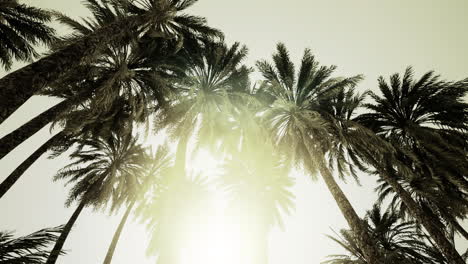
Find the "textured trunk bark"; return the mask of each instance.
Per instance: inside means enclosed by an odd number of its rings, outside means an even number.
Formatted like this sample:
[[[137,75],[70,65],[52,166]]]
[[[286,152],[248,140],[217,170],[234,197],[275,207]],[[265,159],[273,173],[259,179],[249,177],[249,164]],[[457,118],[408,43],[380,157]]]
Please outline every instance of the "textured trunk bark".
[[[123,36],[128,31],[123,29],[132,28],[146,20],[144,16],[133,16],[121,19],[101,28],[93,33],[82,38],[76,42],[37,61],[17,70],[12,72],[0,79],[0,100],[2,103],[0,110],[0,124],[6,119],[34,94],[55,80],[63,73],[98,54],[102,51],[106,44]]]
[[[437,224],[439,221],[426,215],[425,213],[418,205],[413,199],[409,193],[399,184],[397,180],[393,177],[385,170],[381,167],[377,166],[380,175],[392,188],[397,194],[409,210],[411,214],[418,222],[422,224],[429,234],[441,252],[450,263],[457,264],[466,264],[460,255],[455,248],[450,242],[445,235],[443,231],[438,228],[441,224]]]
[[[35,151],[15,169],[0,185],[0,198],[2,198],[5,194],[17,181],[30,166],[51,147],[59,140],[61,139],[63,135],[62,133],[58,133],[52,137],[47,141],[40,147]]]
[[[65,100],[50,108],[13,131],[0,139],[0,159],[1,159],[23,142],[36,133],[41,129],[51,122],[54,121],[58,114],[59,114],[69,107],[72,101]]]
[[[50,254],[46,262],[46,264],[55,264],[57,260],[58,257],[62,251],[63,246],[68,236],[78,217],[82,211],[86,204],[84,201],[81,201],[77,208],[75,210],[73,214],[65,226],[62,232]]]
[[[346,220],[353,231],[361,240],[361,247],[368,263],[371,264],[376,264],[380,263],[379,258],[378,252],[374,245],[375,245],[362,221],[357,214],[347,198],[339,186],[334,179],[329,169],[322,162],[319,169],[320,173],[328,188],[333,197]]]
[[[132,210],[135,203],[134,200],[128,207],[125,212],[124,216],[123,216],[115,233],[113,237],[112,241],[110,245],[104,261],[103,264],[110,264],[118,242],[124,227],[129,215]]]

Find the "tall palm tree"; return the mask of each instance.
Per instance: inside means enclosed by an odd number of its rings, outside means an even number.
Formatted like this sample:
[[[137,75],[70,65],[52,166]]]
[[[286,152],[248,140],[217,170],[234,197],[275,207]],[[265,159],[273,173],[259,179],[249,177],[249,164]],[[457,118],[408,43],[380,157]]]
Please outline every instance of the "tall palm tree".
[[[8,71],[11,67],[14,59],[22,61],[29,61],[39,56],[35,49],[34,45],[39,44],[44,44],[48,45],[53,42],[55,33],[54,29],[45,24],[51,21],[51,13],[45,10],[23,4],[20,4],[18,0],[0,0],[0,64]]]
[[[266,144],[259,144],[254,147],[232,154],[231,158],[227,159],[224,167],[223,174],[220,179],[228,194],[232,198],[231,205],[238,211],[239,221],[244,229],[243,235],[247,235],[245,249],[251,254],[247,253],[243,256],[252,258],[250,263],[255,263],[264,264],[268,263],[267,255],[268,233],[273,226],[277,224],[282,225],[281,215],[284,213],[289,213],[294,206],[293,202],[294,196],[290,190],[294,182],[292,178],[288,176],[289,170],[285,163],[285,159],[275,154],[274,148]]]
[[[442,225],[438,228],[445,229],[448,239],[453,240],[452,230],[468,240],[468,233],[459,222],[467,218],[468,211],[468,199],[467,195],[456,188],[451,187],[450,184],[446,184],[442,190],[438,183],[431,179],[426,177],[419,177],[407,178],[397,175],[397,179],[399,183],[411,196],[426,213],[437,219]],[[388,197],[393,207],[398,208],[402,215],[408,218],[412,218],[412,215],[400,197],[396,195],[391,186],[383,180],[379,179],[379,185],[377,189],[379,196],[379,201],[383,203]]]
[[[379,89],[383,96],[380,96],[372,92],[368,93],[375,102],[364,105],[371,111],[360,116],[360,120],[379,135],[403,150],[410,151],[415,155],[420,164],[418,169],[420,174],[424,174],[440,180],[444,179],[460,188],[463,192],[468,192],[468,179],[466,175],[468,160],[466,156],[466,133],[468,129],[468,115],[466,111],[468,105],[463,100],[468,91],[468,79],[456,82],[441,81],[433,72],[426,73],[418,80],[414,80],[412,67],[408,67],[401,78],[399,74],[395,74],[390,77],[390,83],[387,83],[383,77],[379,77]]]
[[[349,78],[330,78],[336,66],[320,66],[309,50],[305,51],[296,80],[294,65],[291,61],[286,47],[280,43],[277,47],[277,51],[273,56],[273,65],[266,61],[257,61],[257,66],[265,79],[263,90],[270,93],[275,100],[263,114],[264,119],[275,143],[296,162],[300,162],[312,175],[318,170],[348,223],[352,229],[363,237],[362,244],[366,258],[372,263],[376,263],[378,253],[366,231],[365,226],[335,180],[325,161],[325,151],[330,139],[326,121],[316,110],[322,97],[326,97],[343,88],[356,85],[363,77],[357,76]]]
[[[235,93],[240,81],[245,80],[250,72],[242,63],[248,53],[246,47],[236,43],[230,46],[220,42],[205,41],[204,46],[191,50],[187,50],[180,54],[185,57],[186,68],[184,74],[176,81],[174,97],[168,111],[164,111],[156,124],[157,129],[162,128],[167,128],[171,136],[179,140],[176,153],[176,162],[175,167],[180,171],[178,175],[185,175],[186,154],[188,142],[191,135],[195,134],[201,144],[208,142],[218,133],[230,110],[230,98]]]
[[[144,150],[141,145],[137,144],[137,138],[128,133],[124,135],[118,135],[114,134],[107,138],[103,138],[83,140],[78,147],[70,156],[74,161],[57,173],[54,179],[68,179],[68,184],[73,183],[69,196],[66,202],[67,206],[71,205],[74,201],[78,201],[78,206],[65,226],[46,263],[51,264],[55,263],[69,233],[84,207],[91,206],[97,208],[102,208],[110,204],[111,210],[115,210],[128,201],[128,198],[138,192],[140,170],[146,160]]]
[[[341,89],[325,97],[321,98],[317,111],[326,119],[329,126],[329,131],[332,135],[328,149],[328,165],[331,170],[335,170],[341,179],[345,180],[347,175],[351,175],[355,180],[359,182],[357,174],[356,168],[365,172],[369,172],[359,154],[359,150],[355,146],[357,145],[361,147],[376,149],[380,147],[378,143],[371,139],[376,138],[373,132],[366,129],[356,122],[355,123],[356,110],[362,106],[366,93],[362,94],[357,93],[353,87],[346,87],[345,89]]]
[[[49,246],[57,240],[64,226],[57,227],[43,229],[22,237],[14,238],[12,232],[0,232],[0,263],[29,264],[42,264],[47,258],[49,254]]]
[[[30,97],[59,78],[62,74],[87,61],[91,60],[105,49],[108,43],[125,39],[131,31],[141,35],[148,35],[159,38],[175,38],[182,42],[185,36],[192,37],[220,37],[222,33],[207,26],[204,18],[184,14],[183,11],[196,2],[195,0],[184,1],[178,0],[118,0],[108,1],[88,0],[86,4],[98,21],[104,21],[104,25],[99,24],[96,29],[84,36],[77,36],[74,41],[67,45],[31,64],[13,72],[0,79],[0,97],[4,100],[0,114],[0,124]],[[95,25],[91,20],[90,25]]]
[[[453,82],[440,81],[438,76],[434,76],[433,72],[426,73],[418,80],[413,80],[413,71],[409,66],[401,79],[399,74],[391,75],[389,85],[383,77],[379,77],[379,89],[383,96],[371,92],[370,96],[375,102],[364,105],[371,111],[360,116],[358,120],[397,149],[393,156],[386,155],[379,157],[373,153],[367,153],[367,158],[383,179],[390,185],[417,221],[423,225],[446,258],[453,263],[463,263],[462,258],[440,228],[442,224],[434,217],[425,212],[398,182],[398,178],[405,177],[409,179],[416,177],[429,178],[439,183],[439,187],[442,192],[445,188],[443,182],[459,189],[462,192],[466,192],[466,173],[468,164],[466,156],[466,138],[467,124],[466,105],[462,100],[467,91],[468,85],[468,80]],[[363,150],[363,153],[370,150]]]
[[[76,137],[83,137],[83,131],[93,130],[97,133],[102,133],[103,128],[100,124],[112,125],[114,131],[121,130],[122,124],[132,122],[146,122],[149,115],[165,105],[166,90],[170,88],[170,81],[176,74],[177,58],[171,58],[170,54],[174,53],[174,45],[165,41],[153,41],[147,46],[146,41],[141,43],[122,44],[114,43],[109,44],[105,52],[94,61],[67,73],[48,88],[41,92],[41,94],[61,98],[63,101],[34,118],[14,131],[0,139],[0,159],[17,146],[49,123],[58,124],[62,127],[62,132],[53,138],[55,142],[59,136]],[[9,179],[0,185],[0,198],[32,163],[51,147],[52,142],[48,141],[44,144],[23,162],[8,178]],[[72,26],[74,21],[63,17],[64,21]],[[83,32],[79,31],[75,34],[85,34],[87,29],[84,25]]]
[[[156,39],[132,35],[125,41],[117,41],[111,42],[104,47],[102,53],[91,62],[87,61],[65,73],[38,93],[42,95],[57,97],[64,100],[53,107],[45,111],[9,134],[0,139],[0,145],[4,146],[0,149],[0,160],[21,143],[48,124],[55,121],[84,104],[94,102],[93,109],[97,112],[106,111],[112,104],[113,100],[119,97],[128,98],[134,105],[136,113],[142,110],[137,107],[146,104],[150,109],[163,103],[169,80],[176,71],[177,61],[173,55],[180,47],[172,40]],[[73,30],[73,34],[62,38],[54,45],[56,50],[72,42],[78,37],[84,37],[110,21],[102,21],[96,13],[94,18],[88,19],[81,23],[64,15],[59,15],[60,22]]]
[[[381,253],[381,260],[377,263],[428,264],[438,264],[447,263],[439,253],[426,243],[427,237],[419,231],[417,224],[413,222],[401,220],[399,212],[394,210],[390,207],[383,213],[379,205],[375,205],[371,210],[367,212],[365,220],[369,223],[369,232],[375,243],[378,247]],[[350,230],[340,230],[341,237],[328,236],[334,241],[348,251],[348,255],[332,255],[328,256],[329,260],[321,263],[338,264],[365,264],[369,263],[365,259],[357,242],[360,238]]]
[[[185,246],[193,227],[202,220],[204,212],[208,203],[209,191],[206,180],[199,175],[191,177],[190,176],[174,177],[173,173],[179,171],[172,168],[172,172],[164,175],[152,184],[144,198],[139,204],[138,211],[141,221],[146,224],[147,229],[150,234],[150,239],[147,251],[147,255],[158,255],[157,264],[165,264],[178,263],[181,253],[181,249]]]
[[[121,133],[127,133],[133,125],[135,115],[128,103],[127,100],[120,99],[114,101],[112,106],[108,111],[97,113],[89,106],[83,106],[69,113],[61,119],[56,122],[61,122],[63,129],[50,138],[22,162],[4,181],[0,183],[0,198],[4,196],[31,165],[44,154],[50,151],[52,153],[51,157],[56,157],[65,151],[78,141],[85,139],[100,137],[107,137],[114,132]],[[77,120],[83,120],[83,116],[87,119],[86,122],[77,122]]]
[[[148,159],[142,166],[142,170],[138,173],[142,174],[141,179],[138,186],[138,190],[134,193],[124,193],[127,197],[126,207],[125,212],[115,232],[103,263],[106,264],[110,264],[121,234],[130,214],[134,208],[135,204],[142,200],[144,195],[147,194],[152,185],[157,184],[160,178],[169,173],[169,169],[172,164],[172,157],[169,152],[169,149],[167,145],[162,145],[154,152],[148,153]]]

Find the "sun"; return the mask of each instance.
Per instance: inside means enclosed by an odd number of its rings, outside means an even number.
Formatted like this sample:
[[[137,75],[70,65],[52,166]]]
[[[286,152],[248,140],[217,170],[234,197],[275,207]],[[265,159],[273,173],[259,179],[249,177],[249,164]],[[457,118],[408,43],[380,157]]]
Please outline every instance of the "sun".
[[[210,198],[211,204],[200,223],[195,223],[189,230],[187,246],[181,250],[181,260],[180,264],[216,264],[220,263],[231,264],[246,263],[242,259],[242,234],[240,224],[235,221],[236,217],[228,213],[229,199],[223,191],[215,184],[211,184],[211,193]],[[200,173],[205,176],[210,180],[216,178],[219,172],[222,161],[221,159],[213,156],[209,151],[201,149],[197,151],[188,166],[193,173]]]
[[[204,226],[199,226],[191,232],[187,247],[181,250],[181,264],[216,264],[220,263],[233,264],[243,263],[241,258],[242,254],[242,242],[241,233],[237,225],[227,217],[222,214],[222,210],[219,210],[217,214],[207,221]]]

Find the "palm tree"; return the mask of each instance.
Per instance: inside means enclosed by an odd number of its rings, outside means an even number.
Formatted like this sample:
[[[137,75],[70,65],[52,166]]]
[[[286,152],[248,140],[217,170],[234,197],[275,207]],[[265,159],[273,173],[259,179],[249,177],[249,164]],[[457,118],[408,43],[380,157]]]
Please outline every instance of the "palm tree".
[[[143,48],[144,43],[137,43],[122,45],[111,43],[106,50],[95,62],[83,66],[66,74],[59,79],[49,88],[44,90],[40,94],[61,98],[63,101],[39,115],[1,139],[0,159],[22,142],[45,126],[50,123],[61,125],[62,131],[54,137],[54,141],[63,136],[72,137],[83,137],[83,131],[93,130],[102,135],[102,124],[112,125],[113,131],[122,130],[122,124],[132,122],[146,122],[149,115],[165,105],[165,95],[170,86],[170,80],[176,75],[177,69],[173,69],[177,64],[177,58],[170,58],[173,45],[165,41],[153,42]],[[0,198],[8,190],[32,163],[51,147],[53,141],[49,140],[24,161],[8,178],[9,180],[0,185]],[[72,24],[71,20],[66,22]]]
[[[433,72],[426,73],[418,80],[413,80],[413,70],[409,67],[401,79],[398,73],[390,76],[390,86],[383,77],[379,77],[379,88],[383,97],[371,92],[370,95],[375,102],[364,105],[371,111],[360,116],[358,120],[396,148],[396,153],[389,155],[380,156],[363,149],[362,154],[366,152],[367,159],[377,170],[380,176],[390,185],[417,221],[423,225],[446,258],[451,262],[462,264],[463,260],[440,228],[442,224],[434,217],[427,214],[398,182],[398,178],[405,177],[409,179],[416,177],[429,178],[439,183],[440,190],[446,189],[440,183],[447,183],[466,193],[466,173],[468,163],[466,157],[466,137],[467,125],[466,104],[461,100],[467,91],[467,80],[456,82],[439,81],[439,76],[434,76]]]
[[[3,105],[0,114],[0,124],[29,98],[59,78],[63,74],[87,61],[91,60],[104,51],[108,43],[123,40],[132,32],[137,32],[138,35],[147,35],[158,38],[175,38],[182,42],[185,37],[220,37],[222,33],[207,26],[205,19],[181,13],[197,1],[193,0],[186,1],[174,0],[117,0],[109,1],[87,0],[86,4],[98,21],[104,23],[98,25],[94,24],[92,20],[88,20],[91,25],[97,25],[96,29],[84,36],[78,36],[69,44],[33,63],[11,73],[0,79],[0,96],[3,100]]]
[[[151,236],[147,250],[147,255],[158,255],[157,264],[167,264],[178,263],[181,254],[180,251],[184,247],[193,226],[200,222],[203,217],[203,213],[206,208],[209,195],[209,191],[206,180],[199,175],[193,176],[176,176],[172,173],[179,171],[173,168],[171,173],[163,175],[152,184],[144,198],[139,204],[137,211],[142,222],[146,224],[147,229]]]
[[[130,36],[128,41],[115,41],[108,44],[101,53],[91,62],[86,62],[65,73],[47,87],[40,91],[39,94],[64,99],[59,103],[42,113],[12,132],[0,139],[0,143],[3,147],[0,151],[0,159],[6,155],[25,140],[50,123],[60,119],[84,104],[94,103],[92,107],[96,113],[107,110],[118,97],[123,97],[132,102],[136,112],[142,111],[141,106],[148,108],[155,108],[160,105],[164,104],[165,91],[169,85],[168,81],[176,71],[177,60],[173,55],[180,47],[172,40],[146,38],[137,38],[137,36]],[[81,23],[64,15],[59,16],[61,23],[74,30],[72,35],[61,38],[60,42],[55,44],[55,50],[74,41],[78,36],[83,37],[109,22],[100,20],[96,13],[94,18]]]
[[[35,264],[42,264],[47,258],[49,254],[49,246],[58,239],[58,235],[62,232],[63,226],[43,229],[22,237],[14,238],[12,232],[0,232],[0,263]]]
[[[218,133],[230,110],[230,97],[234,95],[239,82],[247,78],[250,70],[241,64],[247,54],[247,48],[236,43],[229,47],[225,43],[206,41],[203,46],[180,54],[186,58],[186,66],[184,75],[177,80],[175,85],[176,93],[168,111],[162,112],[156,123],[156,129],[168,128],[169,134],[174,138],[179,139],[176,154],[176,162],[175,166],[180,172],[176,175],[185,175],[185,170],[187,146],[190,136],[195,134],[201,144],[211,141]]]
[[[62,123],[63,130],[54,135],[43,144],[19,165],[4,181],[0,183],[0,198],[4,196],[31,165],[40,157],[49,151],[52,152],[51,157],[55,157],[66,151],[75,143],[80,140],[99,137],[108,137],[114,132],[121,133],[125,133],[130,130],[133,125],[135,115],[127,101],[122,99],[118,99],[113,102],[113,104],[107,112],[96,113],[90,106],[82,106],[82,109],[76,109],[57,121]],[[77,120],[83,120],[84,117],[87,122],[77,122]]]
[[[447,263],[440,254],[425,242],[427,240],[426,236],[419,231],[418,226],[414,222],[401,220],[399,212],[389,207],[383,214],[379,205],[374,205],[373,209],[368,211],[365,219],[369,224],[369,233],[380,250],[382,259],[377,263],[428,264],[438,264]],[[340,230],[341,237],[327,236],[348,251],[348,255],[334,255],[328,256],[329,260],[321,263],[338,264],[365,264],[369,263],[365,259],[357,242],[360,238],[350,230]]]
[[[0,199],[4,196],[31,165],[45,153],[53,147],[63,142],[64,138],[63,133],[57,133],[50,138],[29,156],[12,172],[0,183]]]
[[[353,86],[363,78],[358,75],[350,78],[333,78],[329,77],[337,67],[333,66],[328,67],[320,66],[308,49],[305,51],[296,81],[294,66],[290,59],[288,52],[284,45],[280,43],[277,47],[277,52],[273,56],[274,66],[266,61],[257,61],[257,66],[266,80],[262,89],[269,93],[275,100],[268,109],[264,111],[263,117],[275,143],[295,162],[300,162],[312,175],[318,170],[351,228],[363,237],[362,246],[367,260],[372,263],[376,263],[378,253],[366,231],[365,226],[333,177],[325,162],[325,151],[331,137],[327,127],[326,121],[317,111],[321,99],[349,86]]]
[[[404,188],[425,212],[438,220],[442,225],[438,228],[446,230],[447,238],[453,242],[453,230],[468,240],[468,232],[461,226],[459,222],[466,218],[468,211],[468,200],[467,195],[456,188],[451,188],[450,184],[446,184],[442,190],[438,183],[431,179],[426,177],[422,177],[404,178],[397,174],[397,179],[400,185]],[[379,179],[379,185],[377,189],[379,196],[379,202],[383,202],[388,198],[391,202],[392,206],[399,209],[404,217],[413,218],[405,204],[398,195],[395,194],[391,186],[383,180]]]
[[[11,67],[14,59],[22,61],[29,61],[39,56],[33,45],[40,44],[50,45],[54,40],[55,30],[45,24],[51,20],[51,13],[47,11],[34,7],[19,3],[18,0],[0,0],[0,64],[8,71]]]
[[[245,230],[243,235],[247,235],[245,249],[250,253],[242,254],[253,258],[250,263],[268,263],[267,252],[268,231],[276,224],[282,225],[281,217],[282,213],[289,213],[294,206],[293,202],[294,196],[289,190],[294,183],[292,178],[288,176],[289,170],[285,163],[285,159],[279,156],[274,154],[274,148],[266,143],[256,145],[233,154],[226,162],[224,167],[223,174],[220,179],[228,194],[232,199],[231,203],[239,216],[241,225]]]
[[[445,179],[450,183],[456,185],[464,192],[468,192],[468,180],[465,173],[468,169],[468,161],[466,157],[466,133],[468,129],[468,115],[466,111],[468,104],[464,103],[464,97],[468,91],[468,79],[457,82],[440,81],[438,76],[434,76],[433,72],[426,73],[418,80],[413,80],[413,69],[408,66],[402,78],[397,74],[391,75],[389,85],[383,77],[379,78],[379,89],[383,96],[370,92],[369,94],[375,103],[365,104],[371,112],[361,115],[360,119],[364,124],[391,143],[415,155],[419,165],[420,174],[424,174],[433,177],[437,180]]]
[[[120,135],[113,134],[107,138],[103,138],[83,140],[78,147],[70,156],[74,161],[57,173],[54,180],[63,179],[68,179],[68,184],[74,183],[66,203],[67,206],[71,205],[74,201],[78,201],[79,205],[65,226],[46,263],[51,264],[55,263],[68,235],[81,212],[87,206],[91,206],[95,208],[102,208],[110,204],[111,211],[116,209],[127,202],[129,198],[135,195],[139,190],[139,181],[138,177],[146,158],[144,151],[141,145],[137,144],[137,138],[128,133],[124,135]]]
[[[147,153],[148,159],[142,166],[142,171],[139,173],[142,174],[138,189],[135,193],[125,193],[127,199],[125,212],[115,232],[103,263],[106,264],[110,264],[119,239],[125,224],[136,203],[137,203],[143,199],[142,197],[146,194],[153,184],[157,184],[159,179],[169,172],[172,162],[172,158],[169,152],[169,149],[167,145],[162,145],[154,152]]]

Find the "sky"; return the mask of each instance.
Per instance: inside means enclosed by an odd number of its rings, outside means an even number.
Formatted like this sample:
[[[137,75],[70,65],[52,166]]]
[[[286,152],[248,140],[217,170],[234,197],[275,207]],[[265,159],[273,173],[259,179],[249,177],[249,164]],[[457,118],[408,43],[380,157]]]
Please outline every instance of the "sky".
[[[310,48],[323,65],[338,65],[337,75],[349,76],[364,73],[365,79],[359,86],[359,91],[376,90],[376,80],[378,76],[401,72],[409,65],[413,66],[417,77],[430,70],[434,70],[446,80],[458,80],[468,76],[468,37],[466,32],[468,4],[466,0],[378,0],[291,0],[287,1],[265,0],[201,0],[187,12],[206,17],[210,25],[220,29],[225,33],[228,44],[237,41],[248,46],[250,55],[246,63],[252,67],[258,59],[270,59],[276,44],[281,41],[287,46],[293,59],[298,63],[305,48]],[[293,263],[298,264],[321,263],[326,255],[344,252],[324,235],[346,227],[346,223],[322,181],[313,182],[301,173],[295,173],[296,184],[293,189],[296,199],[296,208],[285,220],[285,229],[274,228],[269,237],[269,258],[271,264]],[[16,230],[18,234],[27,234],[45,227],[58,225],[66,222],[74,210],[74,206],[63,208],[67,191],[62,182],[52,182],[53,173],[68,163],[66,156],[51,160],[43,157],[35,163],[0,201],[0,230]],[[102,262],[113,234],[122,213],[110,216],[104,213],[85,209],[65,244],[67,255],[60,258],[58,263],[77,264]],[[127,224],[116,251],[113,263],[154,263],[154,259],[145,258],[146,234],[143,226],[135,221]],[[360,187],[352,179],[340,184],[358,213],[362,216],[372,205],[376,198],[374,191],[375,178],[362,174]],[[0,182],[4,179],[15,167],[51,135],[47,127],[39,132],[0,161]],[[0,137],[8,133],[57,101],[35,96],[0,126]],[[78,0],[29,0],[22,2],[40,7],[58,10],[73,17],[87,17],[87,11]],[[468,246],[468,242],[457,238],[457,246],[464,251]],[[0,77],[6,74],[0,70]],[[19,62],[14,68],[22,66]]]

